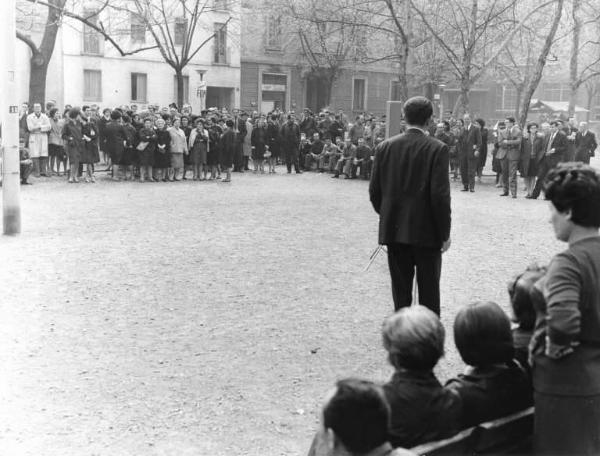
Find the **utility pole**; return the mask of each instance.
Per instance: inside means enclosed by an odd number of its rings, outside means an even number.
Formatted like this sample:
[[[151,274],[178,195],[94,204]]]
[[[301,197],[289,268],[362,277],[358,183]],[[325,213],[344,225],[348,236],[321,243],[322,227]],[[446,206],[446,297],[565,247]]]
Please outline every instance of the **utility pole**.
[[[21,233],[20,192],[20,167],[19,144],[19,112],[17,98],[17,85],[15,67],[16,31],[16,0],[0,0],[0,78],[1,88],[0,111],[1,109],[0,120],[2,124],[2,192],[3,214],[3,234],[8,235],[15,235]]]

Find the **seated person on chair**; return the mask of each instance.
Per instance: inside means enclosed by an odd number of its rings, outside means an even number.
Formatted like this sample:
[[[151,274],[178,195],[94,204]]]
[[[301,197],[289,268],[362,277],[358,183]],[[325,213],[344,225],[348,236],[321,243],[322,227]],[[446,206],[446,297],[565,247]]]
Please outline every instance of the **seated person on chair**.
[[[370,147],[368,147],[364,138],[358,138],[358,145],[356,151],[356,157],[352,165],[351,172],[351,178],[355,178],[356,174],[357,168],[360,168],[360,176],[364,179],[368,179],[370,174],[372,163],[371,157],[373,153]]]
[[[323,141],[321,141],[319,132],[315,132],[313,135],[312,141],[310,144],[310,150],[308,150],[305,156],[304,166],[306,171],[310,171],[314,162],[318,168],[323,153],[324,145]]]
[[[389,432],[390,443],[395,447],[410,448],[417,445],[453,436],[460,429],[461,404],[459,395],[454,391],[442,386],[433,372],[435,366],[444,353],[444,344],[445,332],[438,315],[421,305],[402,308],[384,321],[382,330],[383,344],[388,354],[388,360],[395,370],[393,376],[383,387],[391,409],[391,418]]]
[[[19,148],[20,160],[20,180],[22,185],[32,185],[28,182],[28,178],[33,170],[33,162],[30,158],[28,149],[21,144]]]
[[[527,371],[529,375],[532,372],[529,363],[529,346],[534,330],[536,316],[534,307],[532,294],[538,292],[534,287],[535,283],[545,275],[546,269],[536,266],[530,266],[524,272],[520,274],[512,281],[508,283],[508,289],[513,315],[512,320],[515,326],[512,330],[513,343],[515,351],[515,358]]]
[[[334,144],[330,138],[326,138],[324,147],[322,151],[319,163],[319,169],[322,173],[326,170],[331,172],[335,167],[337,160],[341,153],[338,147]],[[324,166],[327,162],[327,168]]]
[[[455,319],[454,326],[455,344],[463,361],[470,366],[464,373],[446,383],[446,387],[458,393],[462,401],[462,412],[461,427],[466,428],[520,411],[533,405],[533,390],[531,381],[526,371],[514,358],[514,350],[510,322],[507,316],[497,303],[489,302],[477,302],[461,308]]]
[[[356,146],[353,145],[349,136],[345,141],[342,150],[342,154],[339,160],[337,161],[333,178],[338,178],[340,174],[344,174],[348,179],[350,176],[350,168],[354,159],[356,156]]]
[[[393,450],[388,440],[387,427],[390,416],[389,406],[380,387],[369,381],[357,379],[344,379],[337,382],[335,389],[330,392],[322,410],[321,424],[308,454],[310,456],[415,456],[412,452],[402,449]]]

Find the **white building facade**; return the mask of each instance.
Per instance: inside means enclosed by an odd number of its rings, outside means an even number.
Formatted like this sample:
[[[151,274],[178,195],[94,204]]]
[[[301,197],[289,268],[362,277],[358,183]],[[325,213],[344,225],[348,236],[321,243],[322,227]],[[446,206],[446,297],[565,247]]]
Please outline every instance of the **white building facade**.
[[[65,18],[59,30],[46,81],[46,101],[53,100],[60,106],[68,104],[75,106],[95,104],[101,107],[113,107],[136,104],[142,109],[149,104],[165,106],[177,101],[177,83],[174,69],[167,63],[158,49],[150,49],[130,55],[123,56],[99,33],[78,20]],[[240,105],[240,0],[219,1],[215,0],[200,0],[200,4],[215,4],[200,15],[190,41],[190,49],[195,50],[212,35],[217,35],[204,44],[183,70],[184,82],[184,103],[191,105],[193,112],[199,113],[203,108],[214,107],[233,109]],[[128,52],[156,45],[151,31],[133,15],[126,13],[117,19],[109,16],[116,13],[106,9],[93,17],[93,21],[115,30],[115,40],[124,51]],[[180,53],[181,47],[187,40],[188,21],[183,10],[181,16],[174,14],[168,18],[175,52]],[[25,102],[28,98],[30,49],[21,42],[18,48],[18,72],[22,82],[19,97]],[[93,16],[95,3],[90,1],[78,13],[85,17]],[[30,35],[37,43],[42,37],[34,32]]]

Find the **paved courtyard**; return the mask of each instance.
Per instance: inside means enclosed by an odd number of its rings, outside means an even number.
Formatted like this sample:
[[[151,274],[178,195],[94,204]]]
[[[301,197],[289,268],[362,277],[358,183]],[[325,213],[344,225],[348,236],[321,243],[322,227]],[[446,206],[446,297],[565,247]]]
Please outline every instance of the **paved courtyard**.
[[[111,183],[101,176],[96,184],[69,185],[58,178],[32,180],[35,185],[22,188],[23,235],[1,238],[0,358],[1,366],[0,453],[8,455],[304,455],[316,426],[322,399],[337,377],[358,376],[383,381],[391,375],[378,333],[383,319],[392,309],[386,259],[381,255],[367,273],[362,272],[377,241],[377,217],[370,207],[366,182],[337,180],[321,174],[286,175],[280,167],[278,176],[234,175],[232,184],[190,181],[170,184]],[[451,327],[457,308],[479,298],[507,305],[506,281],[532,261],[547,262],[562,246],[554,240],[546,202],[501,198],[489,175],[473,194],[459,192],[460,184],[452,183],[453,224],[451,249],[444,257],[442,288],[442,317],[447,330],[448,352],[438,371],[444,379],[464,369],[453,347]]]

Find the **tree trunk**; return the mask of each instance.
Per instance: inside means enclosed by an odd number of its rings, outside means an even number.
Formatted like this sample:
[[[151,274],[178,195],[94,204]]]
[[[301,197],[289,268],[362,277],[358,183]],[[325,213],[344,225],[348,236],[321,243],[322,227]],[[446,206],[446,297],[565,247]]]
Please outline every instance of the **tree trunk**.
[[[458,97],[454,106],[453,113],[453,117],[457,118],[469,112],[470,104],[470,94],[471,84],[468,78],[463,77],[461,81],[461,91]]]
[[[35,103],[40,103],[43,109],[45,108],[46,90],[46,80],[49,61],[38,51],[32,54],[30,61],[29,99],[29,105],[31,106]]]
[[[177,87],[177,98],[176,102],[179,109],[181,109],[184,103],[184,79],[182,71],[182,68],[175,68],[176,81]]]
[[[547,36],[543,47],[536,64],[534,72],[528,81],[521,105],[521,113],[519,119],[519,123],[522,128],[524,128],[526,124],[531,99],[540,82],[547,57],[552,46],[562,15],[564,0],[557,0],[557,10],[550,30]]]
[[[568,116],[570,117],[574,115],[577,96],[577,92],[579,87],[578,78],[578,61],[580,37],[581,25],[581,21],[579,17],[580,0],[573,0],[572,13],[574,25],[573,28],[572,42],[570,64],[570,78],[569,82],[570,92],[568,110]]]
[[[38,49],[30,38],[17,32],[17,37],[23,41],[30,47],[32,54],[30,61],[29,104],[40,103],[44,110],[46,99],[46,81],[48,66],[52,56],[61,19],[60,9],[64,7],[66,0],[49,0],[49,4],[54,5],[54,7],[48,7],[48,13],[43,37]]]

